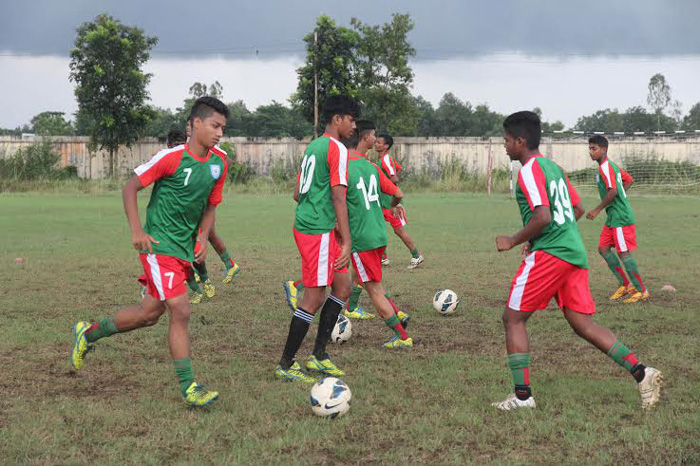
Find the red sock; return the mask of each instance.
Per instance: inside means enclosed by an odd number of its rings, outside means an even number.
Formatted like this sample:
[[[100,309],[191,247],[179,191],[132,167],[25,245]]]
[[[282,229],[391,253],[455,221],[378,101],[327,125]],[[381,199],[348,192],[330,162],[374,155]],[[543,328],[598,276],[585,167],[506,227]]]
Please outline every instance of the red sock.
[[[294,287],[299,287],[299,285],[303,283],[303,279],[300,279],[293,282]]]
[[[394,312],[397,316],[399,311],[398,309],[394,302],[391,298],[387,298],[394,311]]]
[[[616,270],[619,275],[622,276],[623,280],[623,282],[622,286],[627,287],[630,285],[630,282],[625,273],[622,267],[616,267]]]
[[[402,324],[400,322],[393,328],[399,333],[401,340],[405,340],[409,337],[408,336]]]

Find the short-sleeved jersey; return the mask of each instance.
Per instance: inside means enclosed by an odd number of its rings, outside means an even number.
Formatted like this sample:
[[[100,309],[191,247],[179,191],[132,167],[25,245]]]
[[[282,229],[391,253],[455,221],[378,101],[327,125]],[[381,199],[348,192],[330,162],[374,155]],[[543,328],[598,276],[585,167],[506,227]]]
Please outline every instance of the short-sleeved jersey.
[[[577,226],[573,206],[580,202],[580,198],[561,168],[552,161],[541,156],[534,156],[521,169],[518,176],[518,182],[516,190],[516,197],[524,226],[529,222],[536,207],[541,206],[549,207],[551,218],[550,224],[532,241],[532,251],[542,250],[570,264],[583,268],[588,268],[587,256],[584,244]]]
[[[225,152],[219,149],[210,151],[204,159],[198,158],[189,152],[189,145],[182,145],[158,152],[150,161],[141,165],[134,170],[144,188],[155,182],[147,209],[145,231],[159,242],[152,245],[155,254],[176,257],[189,262],[194,261],[194,250],[195,236],[204,210],[207,205],[216,205],[221,202],[224,184],[227,175],[228,165],[225,158]]]
[[[386,177],[391,178],[391,176],[398,176],[402,169],[401,165],[390,155],[387,153],[380,157],[381,168]],[[391,207],[391,196],[388,196],[382,193],[380,196],[380,200],[383,208],[387,209]]]
[[[634,212],[627,197],[624,187],[624,183],[633,181],[631,176],[618,167],[615,163],[606,158],[599,166],[599,172],[596,177],[599,193],[601,200],[606,197],[608,189],[614,189],[617,193],[616,197],[605,208],[607,217],[605,225],[612,228],[633,225],[636,221]]]
[[[387,245],[388,241],[382,207],[379,197],[380,193],[391,197],[397,192],[397,188],[382,171],[378,166],[371,162],[362,154],[354,154],[349,157],[348,168],[348,183],[347,202],[352,248],[353,253],[371,250]]]
[[[333,204],[331,188],[338,185],[347,186],[347,170],[348,156],[346,147],[336,139],[327,134],[325,134],[310,143],[306,150],[302,161],[299,179],[299,200],[296,210],[294,227],[297,231],[307,234],[320,234],[328,232],[335,228],[336,220],[335,210]]]

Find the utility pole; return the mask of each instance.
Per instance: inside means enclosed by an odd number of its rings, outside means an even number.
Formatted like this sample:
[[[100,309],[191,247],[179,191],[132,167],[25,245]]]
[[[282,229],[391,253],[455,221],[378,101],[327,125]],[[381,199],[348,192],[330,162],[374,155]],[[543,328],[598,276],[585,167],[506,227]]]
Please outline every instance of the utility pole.
[[[314,31],[314,138],[318,138],[318,130],[319,126],[318,115],[318,73],[317,66],[318,44],[318,40],[317,31]]]

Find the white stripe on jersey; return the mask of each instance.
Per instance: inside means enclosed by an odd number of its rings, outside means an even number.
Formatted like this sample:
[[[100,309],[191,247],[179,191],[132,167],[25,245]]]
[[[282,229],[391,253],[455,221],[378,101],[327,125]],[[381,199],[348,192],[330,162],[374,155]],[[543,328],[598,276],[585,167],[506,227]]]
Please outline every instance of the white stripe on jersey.
[[[357,270],[357,271],[363,283],[365,283],[369,281],[369,279],[366,273],[366,271],[359,255],[356,251],[355,253],[354,251],[353,256]]]
[[[150,267],[151,277],[159,295],[160,300],[164,302],[165,297],[159,265],[157,261],[157,256],[153,254],[147,254],[147,261]]]
[[[609,173],[610,168],[608,160],[606,160],[602,165],[601,163],[600,168],[605,178],[607,188],[611,188],[615,187],[610,177],[610,171]]]
[[[535,254],[534,252],[525,257],[525,266],[521,274],[517,277],[508,303],[508,307],[513,310],[520,311],[522,299],[527,281],[530,271],[535,266]]]
[[[155,154],[149,161],[135,168],[134,171],[137,176],[140,176],[151,168],[159,161],[167,155],[184,149],[184,145],[180,145],[169,149],[164,149]]]
[[[328,138],[334,143],[335,143],[339,151],[339,165],[338,163],[339,177],[340,185],[346,186],[348,185],[347,176],[348,152],[344,144],[341,143],[333,137]]]
[[[388,153],[383,157],[384,164],[388,167],[390,176],[394,176],[396,174],[395,171],[391,158]]]
[[[328,282],[329,262],[329,253],[330,235],[335,233],[331,231],[322,235],[319,249],[319,253],[317,271],[317,280],[316,287],[322,287],[330,285]]]
[[[536,159],[534,156],[532,159],[521,168],[520,173],[522,175],[526,190],[529,197],[532,203],[532,208],[539,206],[543,204],[541,197],[534,178],[533,170],[533,166]]]
[[[618,252],[627,252],[628,250],[624,237],[623,228],[621,227],[616,227],[615,230],[617,241],[619,248]]]

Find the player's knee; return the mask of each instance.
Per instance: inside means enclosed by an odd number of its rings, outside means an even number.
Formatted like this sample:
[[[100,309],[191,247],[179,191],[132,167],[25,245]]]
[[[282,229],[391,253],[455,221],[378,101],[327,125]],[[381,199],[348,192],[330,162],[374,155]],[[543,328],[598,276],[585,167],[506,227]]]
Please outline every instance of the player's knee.
[[[333,295],[340,300],[344,301],[348,300],[351,294],[351,286],[341,285],[334,289],[333,290]]]
[[[159,320],[162,313],[150,312],[144,312],[141,316],[140,323],[142,327],[146,327],[155,325]]]

